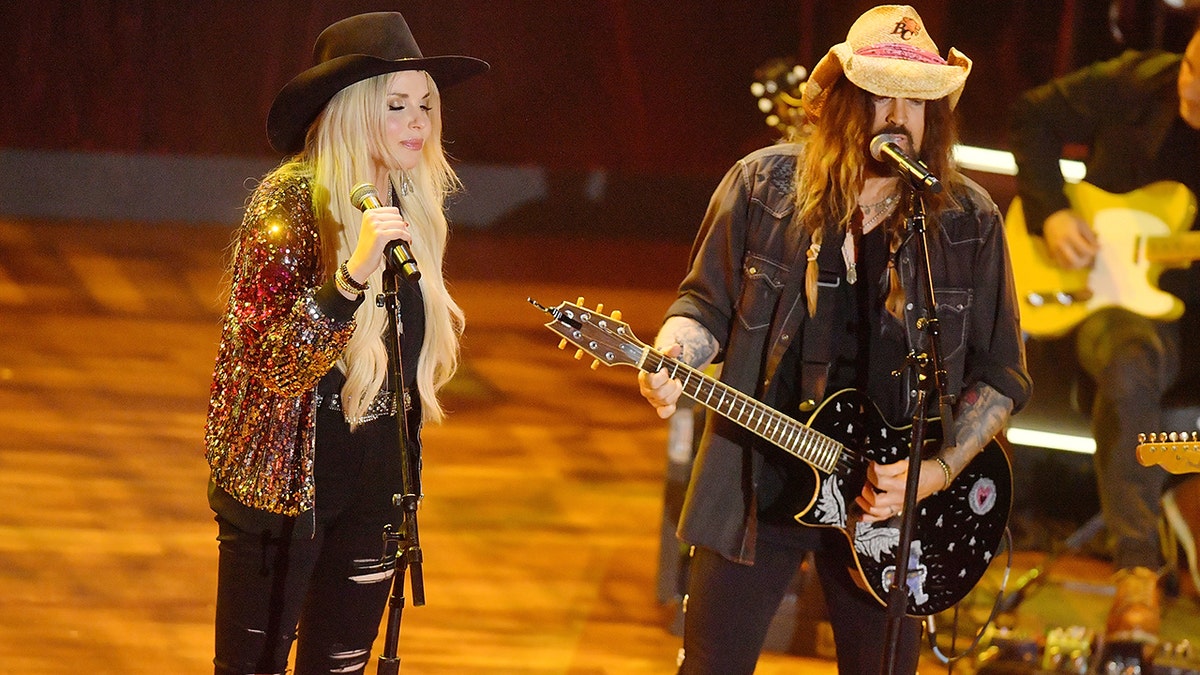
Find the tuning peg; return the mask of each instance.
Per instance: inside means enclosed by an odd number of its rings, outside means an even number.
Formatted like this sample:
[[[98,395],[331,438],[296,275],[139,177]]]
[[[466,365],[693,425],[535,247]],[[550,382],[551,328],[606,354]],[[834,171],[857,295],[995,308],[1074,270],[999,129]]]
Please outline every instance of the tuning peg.
[[[582,296],[578,296],[576,303],[576,304],[580,306],[584,306],[584,297]]]
[[[620,310],[614,310],[611,314],[611,318],[618,321],[622,318],[622,314]]]
[[[598,303],[595,310],[597,314],[602,314],[603,312],[603,307],[604,307],[603,303]]]
[[[577,360],[581,360],[584,354],[584,350],[580,349],[575,353],[574,358]]]
[[[558,347],[561,350],[565,350],[566,347],[568,343],[568,340],[564,338],[559,342]]]
[[[589,367],[593,370],[598,370],[598,369],[600,365],[600,361],[596,358]]]
[[[1140,443],[1144,443],[1147,441],[1147,437],[1145,433],[1138,433],[1137,439],[1139,444]]]

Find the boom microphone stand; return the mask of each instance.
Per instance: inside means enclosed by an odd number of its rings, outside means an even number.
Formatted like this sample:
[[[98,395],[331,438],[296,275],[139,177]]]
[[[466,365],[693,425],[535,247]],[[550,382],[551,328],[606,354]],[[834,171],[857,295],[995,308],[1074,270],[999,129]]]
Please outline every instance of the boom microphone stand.
[[[419,446],[407,442],[408,420],[404,397],[405,387],[401,357],[401,340],[403,333],[399,296],[399,285],[403,272],[392,265],[389,256],[389,266],[384,275],[384,292],[375,299],[379,306],[388,308],[392,313],[388,345],[391,368],[391,381],[396,392],[397,426],[402,463],[401,474],[401,492],[393,496],[393,502],[402,508],[403,517],[402,532],[395,532],[390,524],[384,527],[384,561],[394,557],[395,565],[384,644],[377,669],[378,675],[397,675],[401,661],[397,655],[401,620],[405,604],[404,587],[406,572],[411,571],[411,587],[414,606],[423,606],[425,601],[422,567],[423,557],[419,541],[417,512],[420,496],[420,471],[421,463]]]
[[[926,402],[931,388],[937,394],[944,439],[950,439],[953,427],[949,399],[945,394],[945,372],[942,367],[938,348],[939,331],[925,222],[925,206],[920,192],[921,186],[910,180],[915,189],[911,197],[911,214],[908,220],[908,234],[902,247],[913,241],[918,245],[916,272],[919,284],[924,290],[926,312],[916,322],[917,328],[928,332],[927,353],[909,354],[907,367],[917,370],[917,397],[912,419],[912,433],[904,503],[901,514],[900,537],[896,554],[895,569],[887,599],[887,613],[882,670],[884,675],[891,675],[894,671],[900,631],[907,607],[910,551],[916,524],[916,508],[922,453],[926,435]]]

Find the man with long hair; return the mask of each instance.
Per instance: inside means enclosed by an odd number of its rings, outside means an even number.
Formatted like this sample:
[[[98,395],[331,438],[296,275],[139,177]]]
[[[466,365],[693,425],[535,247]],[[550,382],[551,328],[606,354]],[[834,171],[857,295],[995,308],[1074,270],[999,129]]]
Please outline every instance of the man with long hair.
[[[905,365],[909,355],[929,352],[928,318],[933,314],[919,274],[918,242],[905,227],[919,199],[926,206],[929,269],[936,302],[944,395],[927,403],[949,402],[948,433],[936,452],[921,461],[917,500],[947,489],[1030,395],[1009,263],[998,209],[984,190],[956,172],[950,151],[956,136],[953,111],[970,70],[970,60],[954,49],[942,59],[916,11],[907,6],[879,6],[864,13],[813,70],[802,97],[810,129],[803,138],[759,150],[737,162],[714,193],[694,246],[690,268],[655,342],[656,349],[695,368],[720,361],[722,382],[784,412],[819,410],[823,397],[851,387],[871,400],[890,426],[901,426],[914,417],[924,376]],[[849,544],[839,531],[797,525],[801,512],[827,508],[820,499],[841,488],[837,472],[816,487],[809,466],[731,421],[710,416],[696,459],[677,534],[692,547],[681,673],[752,673],[777,606],[805,554],[814,552],[843,673],[879,672],[888,618],[884,604],[855,583]],[[868,462],[835,524],[864,523],[892,536],[903,508],[908,461]],[[872,154],[873,139],[883,134],[901,153],[920,160],[945,187],[939,194],[924,193]],[[671,415],[684,386],[664,371],[638,374],[641,392],[663,418]],[[895,672],[916,672],[921,623],[905,617],[896,632]],[[922,581],[931,587],[950,582],[942,578]]]

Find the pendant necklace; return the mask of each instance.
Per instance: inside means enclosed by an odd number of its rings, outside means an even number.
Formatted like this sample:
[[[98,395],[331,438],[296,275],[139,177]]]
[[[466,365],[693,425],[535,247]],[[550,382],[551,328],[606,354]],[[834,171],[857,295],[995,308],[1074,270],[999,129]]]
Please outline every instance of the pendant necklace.
[[[846,235],[843,245],[843,256],[846,267],[846,279],[849,284],[855,284],[857,280],[857,258],[856,243],[863,233],[872,229],[891,213],[900,197],[899,193],[893,193],[882,200],[872,204],[860,205],[860,211],[852,221],[851,226]]]

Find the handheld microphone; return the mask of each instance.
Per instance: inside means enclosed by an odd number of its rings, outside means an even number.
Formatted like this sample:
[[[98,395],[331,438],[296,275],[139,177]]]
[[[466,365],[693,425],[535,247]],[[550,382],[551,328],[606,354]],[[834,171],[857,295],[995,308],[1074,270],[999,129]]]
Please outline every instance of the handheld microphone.
[[[870,153],[876,160],[890,164],[902,174],[909,176],[913,185],[917,189],[937,193],[941,191],[943,186],[937,177],[933,175],[923,163],[906,155],[901,149],[899,143],[904,137],[898,134],[879,134],[874,137],[870,144]]]
[[[384,255],[390,269],[397,270],[410,282],[415,282],[419,280],[421,275],[415,259],[407,242],[400,240],[393,240],[384,247]],[[369,183],[361,183],[353,188],[350,197],[352,203],[359,211],[374,208],[379,208],[383,206],[378,196],[378,192],[375,186]]]

